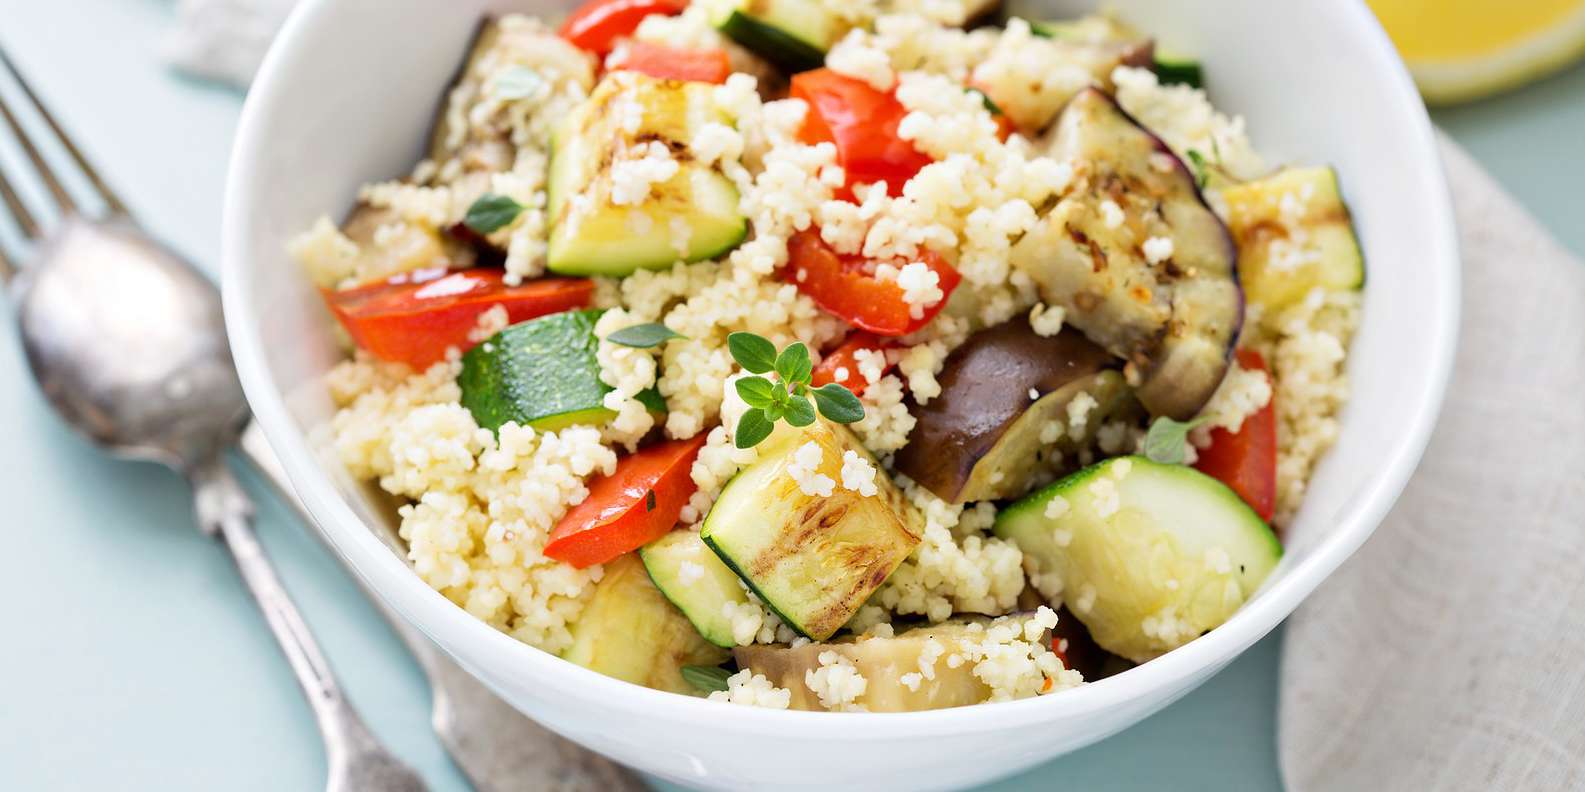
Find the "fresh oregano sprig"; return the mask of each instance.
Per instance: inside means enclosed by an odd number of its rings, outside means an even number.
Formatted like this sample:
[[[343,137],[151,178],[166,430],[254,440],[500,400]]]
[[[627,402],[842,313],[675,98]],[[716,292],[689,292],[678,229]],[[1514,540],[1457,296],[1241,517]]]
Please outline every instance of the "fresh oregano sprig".
[[[1183,464],[1185,457],[1185,448],[1188,433],[1193,429],[1209,421],[1209,416],[1202,416],[1187,422],[1181,422],[1162,415],[1153,421],[1147,433],[1144,444],[1144,455],[1153,461],[1164,464]]]
[[[816,420],[817,413],[834,422],[847,424],[862,420],[864,413],[863,405],[850,390],[838,383],[829,383],[817,389],[812,387],[812,363],[808,347],[800,341],[791,344],[779,353],[770,341],[753,333],[735,332],[728,337],[729,351],[738,364],[752,375],[738,379],[735,383],[736,392],[750,408],[739,421],[734,442],[738,448],[752,448],[771,434],[776,421],[783,420],[795,427],[808,426]],[[774,373],[775,379],[765,376]]]

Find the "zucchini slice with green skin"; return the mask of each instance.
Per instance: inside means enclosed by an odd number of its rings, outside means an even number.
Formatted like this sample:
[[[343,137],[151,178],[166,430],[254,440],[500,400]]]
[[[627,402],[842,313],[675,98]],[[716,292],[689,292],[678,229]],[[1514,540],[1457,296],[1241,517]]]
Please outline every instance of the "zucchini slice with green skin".
[[[587,100],[566,117],[555,136],[548,178],[548,212],[552,225],[547,252],[547,268],[556,273],[621,277],[640,269],[665,269],[680,261],[689,263],[718,257],[736,247],[747,236],[748,220],[739,210],[739,194],[734,184],[716,165],[707,166],[692,158],[690,143],[707,123],[732,124],[732,119],[716,108],[712,84],[655,79],[632,70],[607,73]],[[657,181],[650,171],[675,164],[675,172]],[[647,190],[640,196],[632,194],[641,181]]]
[[[699,536],[791,628],[812,640],[823,640],[841,628],[921,541],[922,527],[918,516],[849,429],[819,419],[806,428],[774,433],[757,447],[759,459],[729,481],[705,519]],[[829,496],[806,494],[791,472],[799,449],[812,442],[820,451],[820,463],[808,475],[824,475],[836,482]],[[876,466],[876,495],[866,496],[840,486],[844,451],[853,450]]]
[[[1362,288],[1365,277],[1364,261],[1347,206],[1343,202],[1336,173],[1331,167],[1288,168],[1264,179],[1226,187],[1221,194],[1227,208],[1230,229],[1239,248],[1239,275],[1249,299],[1270,309],[1279,309],[1303,299],[1314,288],[1349,290]]]
[[[1154,70],[1161,84],[1181,84],[1196,88],[1203,88],[1203,76],[1201,64],[1197,59],[1157,47],[1154,59]]]
[[[811,0],[712,0],[710,18],[718,30],[747,49],[770,61],[790,74],[823,66],[825,53],[850,30],[851,25],[822,4]]]
[[[1140,663],[1165,653],[1222,624],[1255,592],[1281,559],[1283,550],[1275,534],[1234,492],[1221,483],[1187,466],[1159,464],[1143,457],[1119,457],[1088,467],[1013,504],[998,515],[993,532],[1019,545],[1032,581],[1050,598],[1060,596],[1103,649]]]
[[[647,572],[657,588],[689,619],[704,638],[717,646],[728,648],[736,646],[731,623],[723,608],[729,603],[748,603],[748,596],[737,575],[708,548],[695,530],[676,530],[641,548],[638,552]]]
[[[510,326],[464,354],[458,380],[462,405],[471,412],[477,424],[494,432],[509,421],[541,431],[556,431],[574,424],[603,424],[615,415],[603,403],[604,395],[613,389],[599,378],[600,369],[596,354],[599,342],[593,331],[602,310],[566,311]],[[653,388],[637,396],[652,412],[665,413],[665,403]]]
[[[871,712],[905,712],[973,705],[989,700],[993,691],[974,672],[975,662],[963,662],[954,667],[945,660],[948,655],[978,656],[976,649],[987,640],[986,628],[992,620],[983,618],[964,618],[909,630],[893,637],[851,636],[829,643],[814,643],[796,647],[759,645],[739,647],[733,651],[739,667],[764,676],[775,685],[791,691],[790,709],[820,711],[828,709],[806,683],[806,675],[820,668],[819,656],[832,651],[851,662],[866,681],[864,693],[855,702]],[[933,676],[927,679],[920,674],[921,661],[934,657]],[[1050,646],[1050,632],[1045,632],[1030,642]],[[918,678],[905,685],[903,678],[911,674]]]
[[[604,573],[589,602],[571,628],[573,643],[561,654],[564,659],[611,677],[660,690],[696,696],[701,692],[682,678],[681,669],[685,665],[716,666],[727,660],[729,653],[703,639],[695,628],[653,585],[636,555],[631,552],[603,565]]]

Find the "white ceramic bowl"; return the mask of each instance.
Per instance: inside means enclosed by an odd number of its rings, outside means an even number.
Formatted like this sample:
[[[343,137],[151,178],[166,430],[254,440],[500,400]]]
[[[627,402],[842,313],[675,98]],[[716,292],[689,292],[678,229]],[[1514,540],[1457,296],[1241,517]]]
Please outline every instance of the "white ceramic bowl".
[[[1329,162],[1337,166],[1360,232],[1369,268],[1364,320],[1348,363],[1355,388],[1340,440],[1318,471],[1283,562],[1263,591],[1221,628],[1153,662],[1061,695],[1003,704],[910,714],[827,714],[732,707],[646,689],[597,675],[516,641],[474,619],[424,584],[365,527],[390,516],[323,451],[323,428],[333,409],[318,380],[338,356],[319,297],[284,251],[286,240],[320,215],[349,207],[360,184],[406,172],[418,157],[433,115],[482,13],[509,10],[556,15],[565,5],[550,0],[306,0],[281,33],[246,104],[231,170],[223,231],[225,307],[234,353],[253,409],[298,491],[335,548],[383,598],[522,712],[577,741],[640,769],[683,783],[716,788],[953,788],[1011,773],[1118,732],[1187,693],[1272,629],[1368,537],[1396,498],[1423,450],[1440,404],[1455,347],[1458,275],[1453,219],[1430,125],[1403,66],[1362,3],[1331,0],[1119,0],[1122,15],[1179,50],[1202,54],[1218,106],[1247,116],[1256,143],[1275,161]],[[1048,17],[1085,10],[1094,3],[1048,0],[1025,15]]]

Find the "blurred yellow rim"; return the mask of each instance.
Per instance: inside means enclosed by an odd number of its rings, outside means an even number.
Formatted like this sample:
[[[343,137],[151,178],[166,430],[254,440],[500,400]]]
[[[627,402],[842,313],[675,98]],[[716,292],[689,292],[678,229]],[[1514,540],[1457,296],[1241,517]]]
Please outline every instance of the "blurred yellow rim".
[[[1451,103],[1478,98],[1536,79],[1560,68],[1585,52],[1585,0],[1368,0],[1409,67],[1428,103]]]

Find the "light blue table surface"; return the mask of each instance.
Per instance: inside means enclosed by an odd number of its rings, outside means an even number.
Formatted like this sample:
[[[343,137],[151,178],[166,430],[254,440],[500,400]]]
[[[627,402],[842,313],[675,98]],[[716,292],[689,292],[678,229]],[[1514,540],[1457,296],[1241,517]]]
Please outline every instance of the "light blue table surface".
[[[9,320],[0,320],[0,519],[8,545],[0,560],[0,599],[5,625],[0,657],[0,789],[307,790],[323,786],[324,761],[307,709],[221,548],[192,530],[185,485],[160,468],[105,460],[55,420],[31,385]],[[155,57],[174,4],[165,0],[0,0],[0,40],[148,226],[211,270],[216,266],[224,169],[240,103],[238,94],[173,78]],[[1202,688],[1133,729],[990,789],[1276,789],[1275,716],[1280,630]],[[427,728],[428,695],[418,669],[336,561],[285,509],[252,480],[261,502],[260,533],[358,705],[377,732],[424,774],[436,791],[466,788]],[[1516,94],[1436,116],[1575,251],[1585,252],[1579,189],[1585,168],[1585,68],[1578,68]]]

